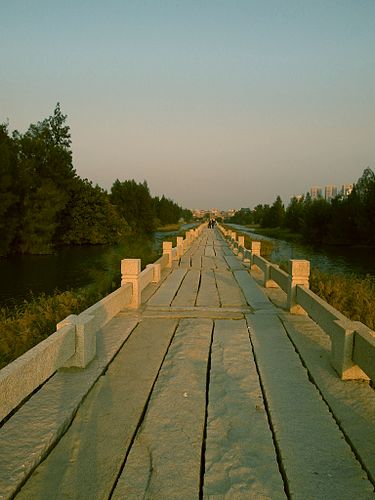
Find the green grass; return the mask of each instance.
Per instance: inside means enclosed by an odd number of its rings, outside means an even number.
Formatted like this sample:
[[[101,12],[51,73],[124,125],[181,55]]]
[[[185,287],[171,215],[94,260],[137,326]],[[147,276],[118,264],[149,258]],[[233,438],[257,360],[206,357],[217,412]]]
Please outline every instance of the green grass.
[[[368,276],[363,278],[353,275],[348,276],[340,275],[332,275],[313,269],[310,278],[310,286],[311,290],[350,319],[356,321],[360,321],[373,330],[375,329],[375,278]]]

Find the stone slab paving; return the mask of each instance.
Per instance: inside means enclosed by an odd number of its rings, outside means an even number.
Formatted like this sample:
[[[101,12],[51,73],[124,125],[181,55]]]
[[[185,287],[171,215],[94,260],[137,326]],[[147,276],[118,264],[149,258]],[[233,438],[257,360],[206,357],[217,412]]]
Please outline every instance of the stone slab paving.
[[[201,487],[201,465],[202,445],[205,427],[206,409],[206,381],[213,322],[207,319],[181,320],[160,373],[150,400],[145,418],[139,430],[112,498],[119,499],[159,498],[164,499],[198,499]]]
[[[17,497],[21,499],[81,498],[94,499],[108,498],[140,421],[153,385],[176,328],[178,321],[165,319],[143,320],[134,331],[107,371],[95,385],[79,409],[71,427],[48,457],[31,477]]]
[[[266,294],[274,300],[277,292],[261,288],[250,270],[234,255],[217,230],[207,230],[163,276],[160,283],[151,285],[142,293],[143,303],[140,309],[123,311],[104,328],[99,337],[99,356],[85,371],[59,372],[0,429],[0,499],[10,499],[44,457],[16,497],[36,499],[156,498],[272,499],[277,498],[318,499],[374,498],[374,391],[368,386],[341,382],[328,368],[328,348],[308,320],[289,315],[273,304]]]
[[[308,316],[295,316],[285,313],[278,313],[287,332],[308,370],[310,377],[318,387],[323,397],[329,406],[338,423],[349,440],[355,452],[360,459],[373,482],[375,483],[375,391],[365,381],[341,381],[332,367],[330,361],[330,339]]]
[[[166,279],[161,285],[160,287],[150,299],[148,302],[151,305],[163,306],[167,306],[171,304],[186,274],[187,270],[183,268],[176,268]]]
[[[6,422],[0,430],[0,499],[10,498],[32,471],[48,453],[68,427],[83,399],[114,357],[137,324],[137,319],[131,318],[114,318],[97,334],[97,356],[84,371],[73,369],[59,371],[32,397],[28,400],[12,418]]]
[[[216,283],[222,307],[241,307],[246,305],[246,300],[234,277],[232,272],[228,271],[220,271],[216,270],[215,275]]]
[[[220,307],[220,301],[216,281],[214,272],[211,270],[202,270],[201,275],[201,280],[197,298],[196,305],[202,307],[202,306],[209,307]]]
[[[289,494],[292,498],[311,499],[325,498],[332,499],[374,498],[374,488],[348,444],[316,387],[309,381],[308,374],[287,335],[276,313],[268,312],[261,312],[247,316],[256,359],[280,456]]]
[[[177,294],[172,302],[172,307],[179,306],[190,307],[195,305],[197,295],[200,283],[200,270],[191,269],[186,274]]]
[[[249,498],[253,499],[266,498],[279,499],[286,498],[283,482],[277,463],[275,450],[264,404],[258,375],[252,353],[246,321],[216,320],[213,337],[208,404],[207,432],[205,454],[205,470],[203,490],[203,498]]]

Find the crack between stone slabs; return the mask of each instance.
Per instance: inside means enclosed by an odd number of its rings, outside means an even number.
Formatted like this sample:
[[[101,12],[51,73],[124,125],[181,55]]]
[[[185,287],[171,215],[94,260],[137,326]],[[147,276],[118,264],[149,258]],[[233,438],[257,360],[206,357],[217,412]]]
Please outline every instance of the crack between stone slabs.
[[[199,499],[202,500],[203,498],[204,483],[205,471],[205,458],[207,435],[207,425],[208,415],[209,393],[209,389],[211,369],[211,364],[212,350],[214,331],[215,325],[215,321],[213,320],[210,345],[209,349],[209,353],[207,366],[206,381],[206,404],[204,424],[204,430],[202,442],[201,455],[200,483],[199,488]]]
[[[217,284],[217,280],[215,270],[212,270],[214,276],[215,284],[215,285],[217,292],[219,303],[219,308],[222,308],[223,307],[222,302],[220,296],[219,289]]]
[[[9,414],[5,417],[3,419],[0,423],[0,429],[4,426],[6,422],[10,420],[22,407],[22,406],[28,402],[30,398],[39,392],[43,387],[56,373],[57,372],[54,372],[42,383],[23,399],[18,404]]]
[[[169,343],[165,353],[160,364],[158,371],[147,398],[142,412],[139,419],[135,430],[131,439],[123,461],[121,465],[118,473],[107,500],[111,500],[111,499],[126,465],[126,462],[135,441],[137,435],[143,423],[151,398],[153,391],[160,374],[163,365],[167,355],[169,351],[179,325],[180,321],[177,321],[176,326],[172,335]]]
[[[262,380],[257,359],[253,342],[251,336],[251,329],[246,321],[248,330],[249,338],[254,360],[262,395],[263,402],[265,409],[267,417],[269,428],[270,429],[275,450],[277,462],[280,474],[282,478],[284,487],[284,491],[288,500],[292,499],[289,489],[288,480],[286,472],[283,465],[282,457],[280,448],[277,441],[276,436],[271,417],[270,411],[267,400],[266,393]]]
[[[172,305],[171,305],[176,297],[178,293],[182,286],[182,285],[186,278],[188,274],[189,270],[186,270],[186,271],[176,291],[169,305],[169,307],[172,307]]]
[[[326,399],[323,394],[307,366],[295,343],[289,334],[285,324],[286,320],[283,319],[281,315],[278,314],[279,319],[287,336],[307,373],[309,382],[313,385],[318,392],[322,400],[327,407],[329,412],[342,434],[344,438],[351,450],[354,456],[361,466],[366,475],[368,479],[374,487],[374,493],[375,491],[375,478],[372,477],[371,472],[367,469],[366,465],[363,461],[356,449],[349,436],[341,425],[338,419],[335,415],[333,410]]]
[[[197,302],[199,294],[200,288],[201,290],[202,276],[202,272],[200,269],[199,274],[199,281],[197,289],[197,291],[194,303],[194,307],[197,307]]]
[[[139,320],[132,329],[126,339],[121,344],[107,364],[99,373],[87,391],[83,396],[80,402],[67,419],[67,421],[62,428],[62,430],[55,441],[50,444],[38,463],[29,472],[22,482],[18,484],[16,489],[10,498],[14,498],[30,478],[36,469],[47,459],[49,455],[68,431],[72,425],[78,411],[100,378],[104,376],[108,369],[108,368],[114,361],[123,347],[131,336],[135,329],[139,324]],[[66,369],[66,373],[72,370],[70,369]],[[55,372],[48,380],[56,374]],[[44,383],[38,390],[42,388],[46,381]],[[84,369],[79,371],[84,371]]]

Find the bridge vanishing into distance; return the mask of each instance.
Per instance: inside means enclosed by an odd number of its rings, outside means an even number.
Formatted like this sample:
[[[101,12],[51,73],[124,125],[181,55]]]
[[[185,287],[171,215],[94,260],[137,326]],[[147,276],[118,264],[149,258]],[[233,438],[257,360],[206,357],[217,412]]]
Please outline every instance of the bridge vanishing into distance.
[[[139,259],[122,260],[122,287],[81,314],[62,321],[53,335],[0,372],[0,421],[0,498],[35,499],[190,499],[199,498],[228,499],[373,499],[375,480],[375,393],[368,382],[375,377],[375,334],[360,323],[350,321],[314,295],[308,288],[309,262],[291,260],[288,274],[260,257],[259,243],[253,242],[251,249],[246,249],[242,238],[220,227],[209,229],[203,225],[178,240],[176,248],[167,243],[162,257],[141,272]]]

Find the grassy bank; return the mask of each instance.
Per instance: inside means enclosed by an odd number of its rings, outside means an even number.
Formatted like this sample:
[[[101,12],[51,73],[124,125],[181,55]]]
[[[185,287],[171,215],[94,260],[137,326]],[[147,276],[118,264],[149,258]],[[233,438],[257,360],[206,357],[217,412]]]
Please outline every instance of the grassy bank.
[[[332,275],[313,269],[310,278],[310,286],[311,290],[350,319],[356,321],[360,321],[365,324],[370,328],[375,330],[375,279],[369,276],[362,278],[356,276]]]
[[[4,366],[46,338],[56,330],[56,324],[70,314],[78,314],[120,286],[120,261],[124,258],[141,258],[143,268],[149,263],[154,262],[159,256],[154,247],[152,240],[145,238],[129,240],[108,251],[107,255],[102,264],[101,268],[91,271],[92,281],[90,285],[75,290],[57,291],[51,295],[42,294],[37,296],[31,295],[29,300],[25,300],[22,304],[15,307],[0,309],[0,369]]]
[[[284,228],[263,228],[257,227],[255,228],[251,228],[255,233],[273,238],[287,241],[296,243],[303,242],[301,234],[296,233]]]

